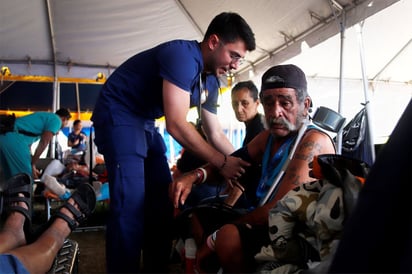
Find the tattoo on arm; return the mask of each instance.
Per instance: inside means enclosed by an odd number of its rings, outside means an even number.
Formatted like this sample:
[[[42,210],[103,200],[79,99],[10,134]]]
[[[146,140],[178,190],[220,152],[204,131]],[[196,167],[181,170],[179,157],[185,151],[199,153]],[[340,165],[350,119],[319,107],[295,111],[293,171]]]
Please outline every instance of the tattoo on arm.
[[[306,141],[308,142],[304,142],[299,145],[299,149],[295,152],[294,158],[305,161],[309,164],[313,159],[315,155],[319,155],[321,153],[321,149],[322,147],[320,143],[312,141]],[[296,167],[290,167],[290,169],[287,175],[289,181],[293,183],[292,184],[297,186],[303,183],[306,183],[307,180],[301,177],[299,174],[298,170],[296,170]]]
[[[300,176],[299,176],[295,167],[290,167],[290,172],[287,173],[287,178],[291,183],[292,184],[296,186],[300,185],[300,179],[299,181]]]
[[[320,154],[321,150],[321,144],[313,141],[309,141],[300,144],[300,148],[297,152],[296,150],[294,157],[296,157],[298,159],[303,160],[309,163],[313,160],[314,155],[316,155]]]

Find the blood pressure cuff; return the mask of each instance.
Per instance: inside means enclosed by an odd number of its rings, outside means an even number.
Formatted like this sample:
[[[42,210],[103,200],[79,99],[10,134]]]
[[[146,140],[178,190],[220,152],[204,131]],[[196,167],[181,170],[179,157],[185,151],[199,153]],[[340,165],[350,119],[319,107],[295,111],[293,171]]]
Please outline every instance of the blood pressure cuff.
[[[258,204],[258,200],[256,196],[256,191],[261,175],[261,164],[254,162],[250,155],[248,151],[247,146],[244,146],[231,154],[231,156],[238,157],[250,163],[252,165],[245,168],[245,173],[239,178],[238,182],[242,185],[245,190],[244,193],[244,199],[245,197],[244,203],[250,206],[255,206]]]
[[[247,146],[245,146],[235,151],[231,154],[231,156],[238,157],[250,163],[252,163],[253,162],[250,156],[248,151]]]

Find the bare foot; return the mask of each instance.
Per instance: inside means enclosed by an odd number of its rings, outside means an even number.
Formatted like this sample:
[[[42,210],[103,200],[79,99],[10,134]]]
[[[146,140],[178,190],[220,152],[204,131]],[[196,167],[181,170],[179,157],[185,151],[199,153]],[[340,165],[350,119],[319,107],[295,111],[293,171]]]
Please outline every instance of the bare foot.
[[[8,237],[11,237],[10,240],[15,242],[16,245],[19,246],[26,244],[26,240],[23,228],[25,220],[25,216],[21,213],[17,211],[12,211],[8,216],[3,227],[3,228],[2,232],[7,233]],[[21,207],[25,209],[28,209],[26,203],[22,202],[17,202],[12,204],[12,205]],[[19,193],[18,196],[20,197],[24,197],[24,195]]]
[[[67,222],[61,218],[55,218],[53,223],[50,228],[61,235],[64,238],[68,236],[71,232],[71,230]],[[65,215],[71,219],[75,220],[75,218],[73,214],[67,208],[63,206],[59,210],[61,213]],[[73,206],[78,210],[79,210],[79,208],[76,202],[71,198],[69,198],[67,202]]]

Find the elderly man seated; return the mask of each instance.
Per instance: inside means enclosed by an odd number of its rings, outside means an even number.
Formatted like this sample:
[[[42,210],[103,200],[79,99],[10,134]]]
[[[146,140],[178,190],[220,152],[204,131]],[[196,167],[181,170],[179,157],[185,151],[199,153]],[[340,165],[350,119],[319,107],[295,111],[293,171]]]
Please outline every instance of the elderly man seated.
[[[295,152],[288,165],[283,176],[269,201],[260,207],[260,201],[266,197],[271,188],[273,181],[281,171],[289,156],[290,151],[302,126],[306,126],[311,100],[307,92],[307,84],[304,72],[295,65],[279,65],[270,68],[263,74],[260,97],[268,127],[268,129],[257,135],[248,145],[231,154],[254,164],[262,164],[262,177],[255,192],[256,198],[254,209],[209,235],[210,231],[203,231],[201,222],[197,222],[195,213],[193,218],[195,238],[198,246],[196,266],[202,271],[216,271],[220,265],[224,272],[242,273],[255,271],[256,266],[254,255],[259,252],[261,247],[270,244],[268,229],[268,218],[269,210],[290,190],[304,183],[315,180],[309,177],[309,169],[308,164],[312,161],[314,156],[321,154],[335,154],[334,144],[329,135],[314,127],[308,127],[296,147]],[[206,181],[210,178],[219,175],[219,171],[209,165],[203,167],[186,174],[173,182],[170,193],[176,207],[183,203],[190,192],[193,185]],[[232,178],[231,183],[235,185],[243,174],[239,173],[237,177]],[[248,188],[247,184],[242,187]]]

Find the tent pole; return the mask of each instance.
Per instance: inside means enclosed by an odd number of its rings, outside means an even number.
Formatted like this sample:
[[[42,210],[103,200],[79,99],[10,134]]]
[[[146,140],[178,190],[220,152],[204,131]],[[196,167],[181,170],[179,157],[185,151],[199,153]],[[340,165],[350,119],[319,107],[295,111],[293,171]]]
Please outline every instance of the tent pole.
[[[344,53],[345,31],[345,29],[346,13],[344,9],[342,12],[342,17],[340,23],[340,62],[339,83],[339,98],[338,107],[338,111],[342,116],[343,110],[343,79],[344,57],[343,59]],[[336,140],[336,144],[337,154],[341,154],[342,148],[342,129],[337,133]]]
[[[56,112],[60,107],[60,103],[59,105],[60,99],[60,85],[58,81],[57,82],[57,77],[55,77],[55,81],[53,83],[53,112]],[[56,153],[57,141],[57,135],[54,135],[51,141],[50,148],[49,146],[50,153],[50,157],[54,159],[56,158],[55,151]]]
[[[46,0],[47,12],[48,15],[49,31],[51,48],[53,56],[53,67],[54,73],[53,71],[54,76],[53,87],[53,112],[56,112],[59,107],[60,109],[60,104],[59,91],[60,93],[57,72],[57,63],[56,52],[55,39],[53,22],[52,13],[51,9],[50,0]],[[52,137],[51,145],[49,149],[50,150],[51,148],[51,152],[50,154],[52,158],[55,158],[56,144],[57,140],[57,136]]]
[[[362,23],[358,23],[356,28],[358,35],[359,50],[361,63],[362,75],[364,93],[365,101],[365,106],[367,122],[368,127],[365,129],[369,131],[369,135],[371,148],[370,147],[371,152],[372,164],[375,160],[374,135],[373,133],[372,126],[371,103],[369,99],[369,94],[368,83],[366,73],[364,57],[363,34],[363,25],[364,21],[360,22]]]
[[[79,89],[79,85],[77,81],[75,84],[76,93],[76,97],[77,111],[77,119],[80,119],[81,112],[80,105],[80,100]]]

